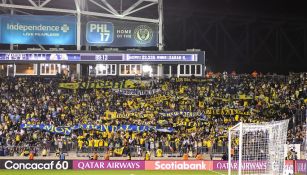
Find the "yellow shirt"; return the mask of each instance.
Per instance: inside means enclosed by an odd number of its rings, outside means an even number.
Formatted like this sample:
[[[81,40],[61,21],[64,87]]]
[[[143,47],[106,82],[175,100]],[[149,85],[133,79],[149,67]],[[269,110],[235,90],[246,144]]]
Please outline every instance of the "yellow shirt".
[[[108,139],[109,138],[113,137],[112,136],[112,132],[107,132]]]
[[[141,137],[140,142],[141,145],[144,144],[144,139],[142,138]]]
[[[92,147],[94,143],[94,140],[93,139],[89,141],[89,147]]]
[[[94,147],[98,147],[99,145],[99,141],[100,140],[96,139],[94,141]]]
[[[99,140],[99,147],[103,147],[103,142],[104,144],[103,140]]]
[[[239,121],[239,115],[235,115],[235,121]]]
[[[222,140],[218,140],[218,146],[223,146],[223,144]]]
[[[15,139],[17,139],[15,140],[19,142],[20,140],[20,135],[18,134],[17,134]]]
[[[108,141],[104,141],[104,146],[107,147],[108,145]]]
[[[79,140],[78,143],[79,148],[81,149],[83,145],[84,142],[81,140]]]
[[[130,138],[135,139],[136,133],[132,133],[132,137]]]
[[[207,142],[207,147],[210,148],[212,147],[212,144],[210,140],[208,141]]]
[[[156,151],[157,157],[162,157],[162,151],[163,150],[159,149]]]
[[[145,158],[145,160],[150,160],[150,154],[148,153],[146,153]]]

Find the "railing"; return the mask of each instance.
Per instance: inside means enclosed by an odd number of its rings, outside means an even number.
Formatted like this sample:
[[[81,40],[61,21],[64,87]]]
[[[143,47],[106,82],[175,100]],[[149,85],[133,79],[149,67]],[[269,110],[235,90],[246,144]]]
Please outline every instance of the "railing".
[[[91,147],[85,146],[80,149],[78,148],[76,151],[76,155],[80,157],[87,157],[91,156],[94,152],[96,152],[100,155],[104,155],[108,150],[111,150],[112,156],[127,156],[128,154],[132,156],[133,157],[144,157],[146,152],[149,151],[152,155],[157,156],[156,153],[157,149],[156,147],[152,148],[149,149],[142,146],[136,145],[130,145],[132,146],[125,147],[125,148],[122,155],[116,155],[114,151],[115,149],[119,149],[120,148],[100,147]],[[191,148],[181,147],[177,149],[179,150],[174,151],[174,149],[168,146],[162,146],[161,148],[163,157],[182,157],[184,153],[188,153],[190,157],[196,157],[197,154],[204,154],[208,153],[209,149],[206,147],[189,147]]]
[[[115,155],[114,150],[121,147],[114,148],[116,147],[95,147],[83,146],[81,149],[77,147],[77,142],[73,142],[68,144],[63,144],[61,148],[57,145],[52,144],[47,147],[43,145],[31,146],[0,146],[0,156],[21,156],[24,151],[33,152],[37,156],[41,156],[44,148],[47,152],[47,156],[58,153],[62,152],[72,154],[76,154],[77,157],[87,157],[91,156],[95,151],[102,157],[108,150],[112,150],[112,156],[127,156],[129,153],[133,157],[144,157],[146,152],[149,151],[151,155],[156,156],[157,147],[151,148],[146,148],[143,146],[136,145],[132,145],[125,147],[122,155]],[[195,147],[191,146],[187,147],[183,146],[178,148],[174,150],[174,149],[168,146],[162,146],[161,148],[163,157],[182,157],[184,153],[188,153],[190,157],[196,157],[197,154],[206,154],[211,153],[209,154],[218,153],[222,153],[224,149],[217,147],[213,147],[208,149],[207,147]]]

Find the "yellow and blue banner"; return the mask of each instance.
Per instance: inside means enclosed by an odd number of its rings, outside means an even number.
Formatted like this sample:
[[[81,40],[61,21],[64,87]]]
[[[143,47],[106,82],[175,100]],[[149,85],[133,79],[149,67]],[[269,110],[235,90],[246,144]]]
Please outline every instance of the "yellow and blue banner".
[[[129,131],[140,132],[151,131],[168,132],[172,132],[175,130],[171,127],[167,128],[163,128],[154,126],[148,126],[140,125],[142,126],[134,125],[120,125],[116,126],[106,125],[96,125],[80,124],[72,126],[61,126],[59,127],[52,125],[38,124],[40,125],[26,124],[22,124],[21,123],[20,128],[25,129],[37,129],[43,131],[49,132],[54,134],[69,135],[70,135],[72,131],[80,129],[83,130],[94,130],[102,132],[115,132],[120,130],[123,131]]]

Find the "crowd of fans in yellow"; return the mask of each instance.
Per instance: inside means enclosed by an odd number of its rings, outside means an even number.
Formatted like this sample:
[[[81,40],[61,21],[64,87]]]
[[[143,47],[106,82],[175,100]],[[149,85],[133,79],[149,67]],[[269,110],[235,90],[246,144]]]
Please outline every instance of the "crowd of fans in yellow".
[[[102,82],[108,82],[109,86],[70,87],[68,83],[74,83],[61,78],[16,78],[6,77],[0,78],[0,155],[27,155],[31,152],[45,156],[51,151],[59,152],[73,150],[77,150],[78,154],[85,153],[106,153],[116,156],[141,156],[149,159],[150,154],[160,157],[167,153],[172,154],[177,153],[184,156],[194,156],[202,153],[215,151],[226,152],[227,140],[227,129],[240,121],[253,123],[298,117],[288,133],[289,141],[303,142],[303,123],[299,119],[298,115],[302,115],[306,112],[307,96],[307,89],[306,78],[304,74],[298,76],[279,78],[265,76],[233,75],[204,78],[177,78],[157,80],[124,80],[117,78],[107,80],[94,78],[86,81],[87,83]],[[137,131],[122,130],[101,132],[94,130],[74,130],[70,136],[50,133],[46,131],[19,128],[21,124],[39,124],[52,125],[60,127],[68,127],[80,124],[115,126],[123,125],[154,126],[151,131]],[[151,95],[132,95],[115,92],[112,84],[120,83],[124,85],[120,88],[143,90],[160,89]],[[161,128],[159,131],[155,127]]]

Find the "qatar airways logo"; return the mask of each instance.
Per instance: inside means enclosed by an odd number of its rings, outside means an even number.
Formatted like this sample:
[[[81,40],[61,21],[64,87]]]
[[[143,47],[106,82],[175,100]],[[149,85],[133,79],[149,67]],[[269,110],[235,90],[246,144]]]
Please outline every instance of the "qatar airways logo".
[[[245,170],[263,170],[267,169],[267,163],[264,161],[247,161],[242,163],[242,169]],[[228,161],[214,161],[213,166],[214,170],[227,170],[229,166],[229,165]],[[237,170],[239,166],[238,162],[232,162],[230,165],[231,169],[233,170]]]
[[[84,170],[95,169],[117,170],[143,170],[145,169],[145,165],[144,161],[91,161],[75,160],[77,161],[73,161],[73,169],[80,169]]]

